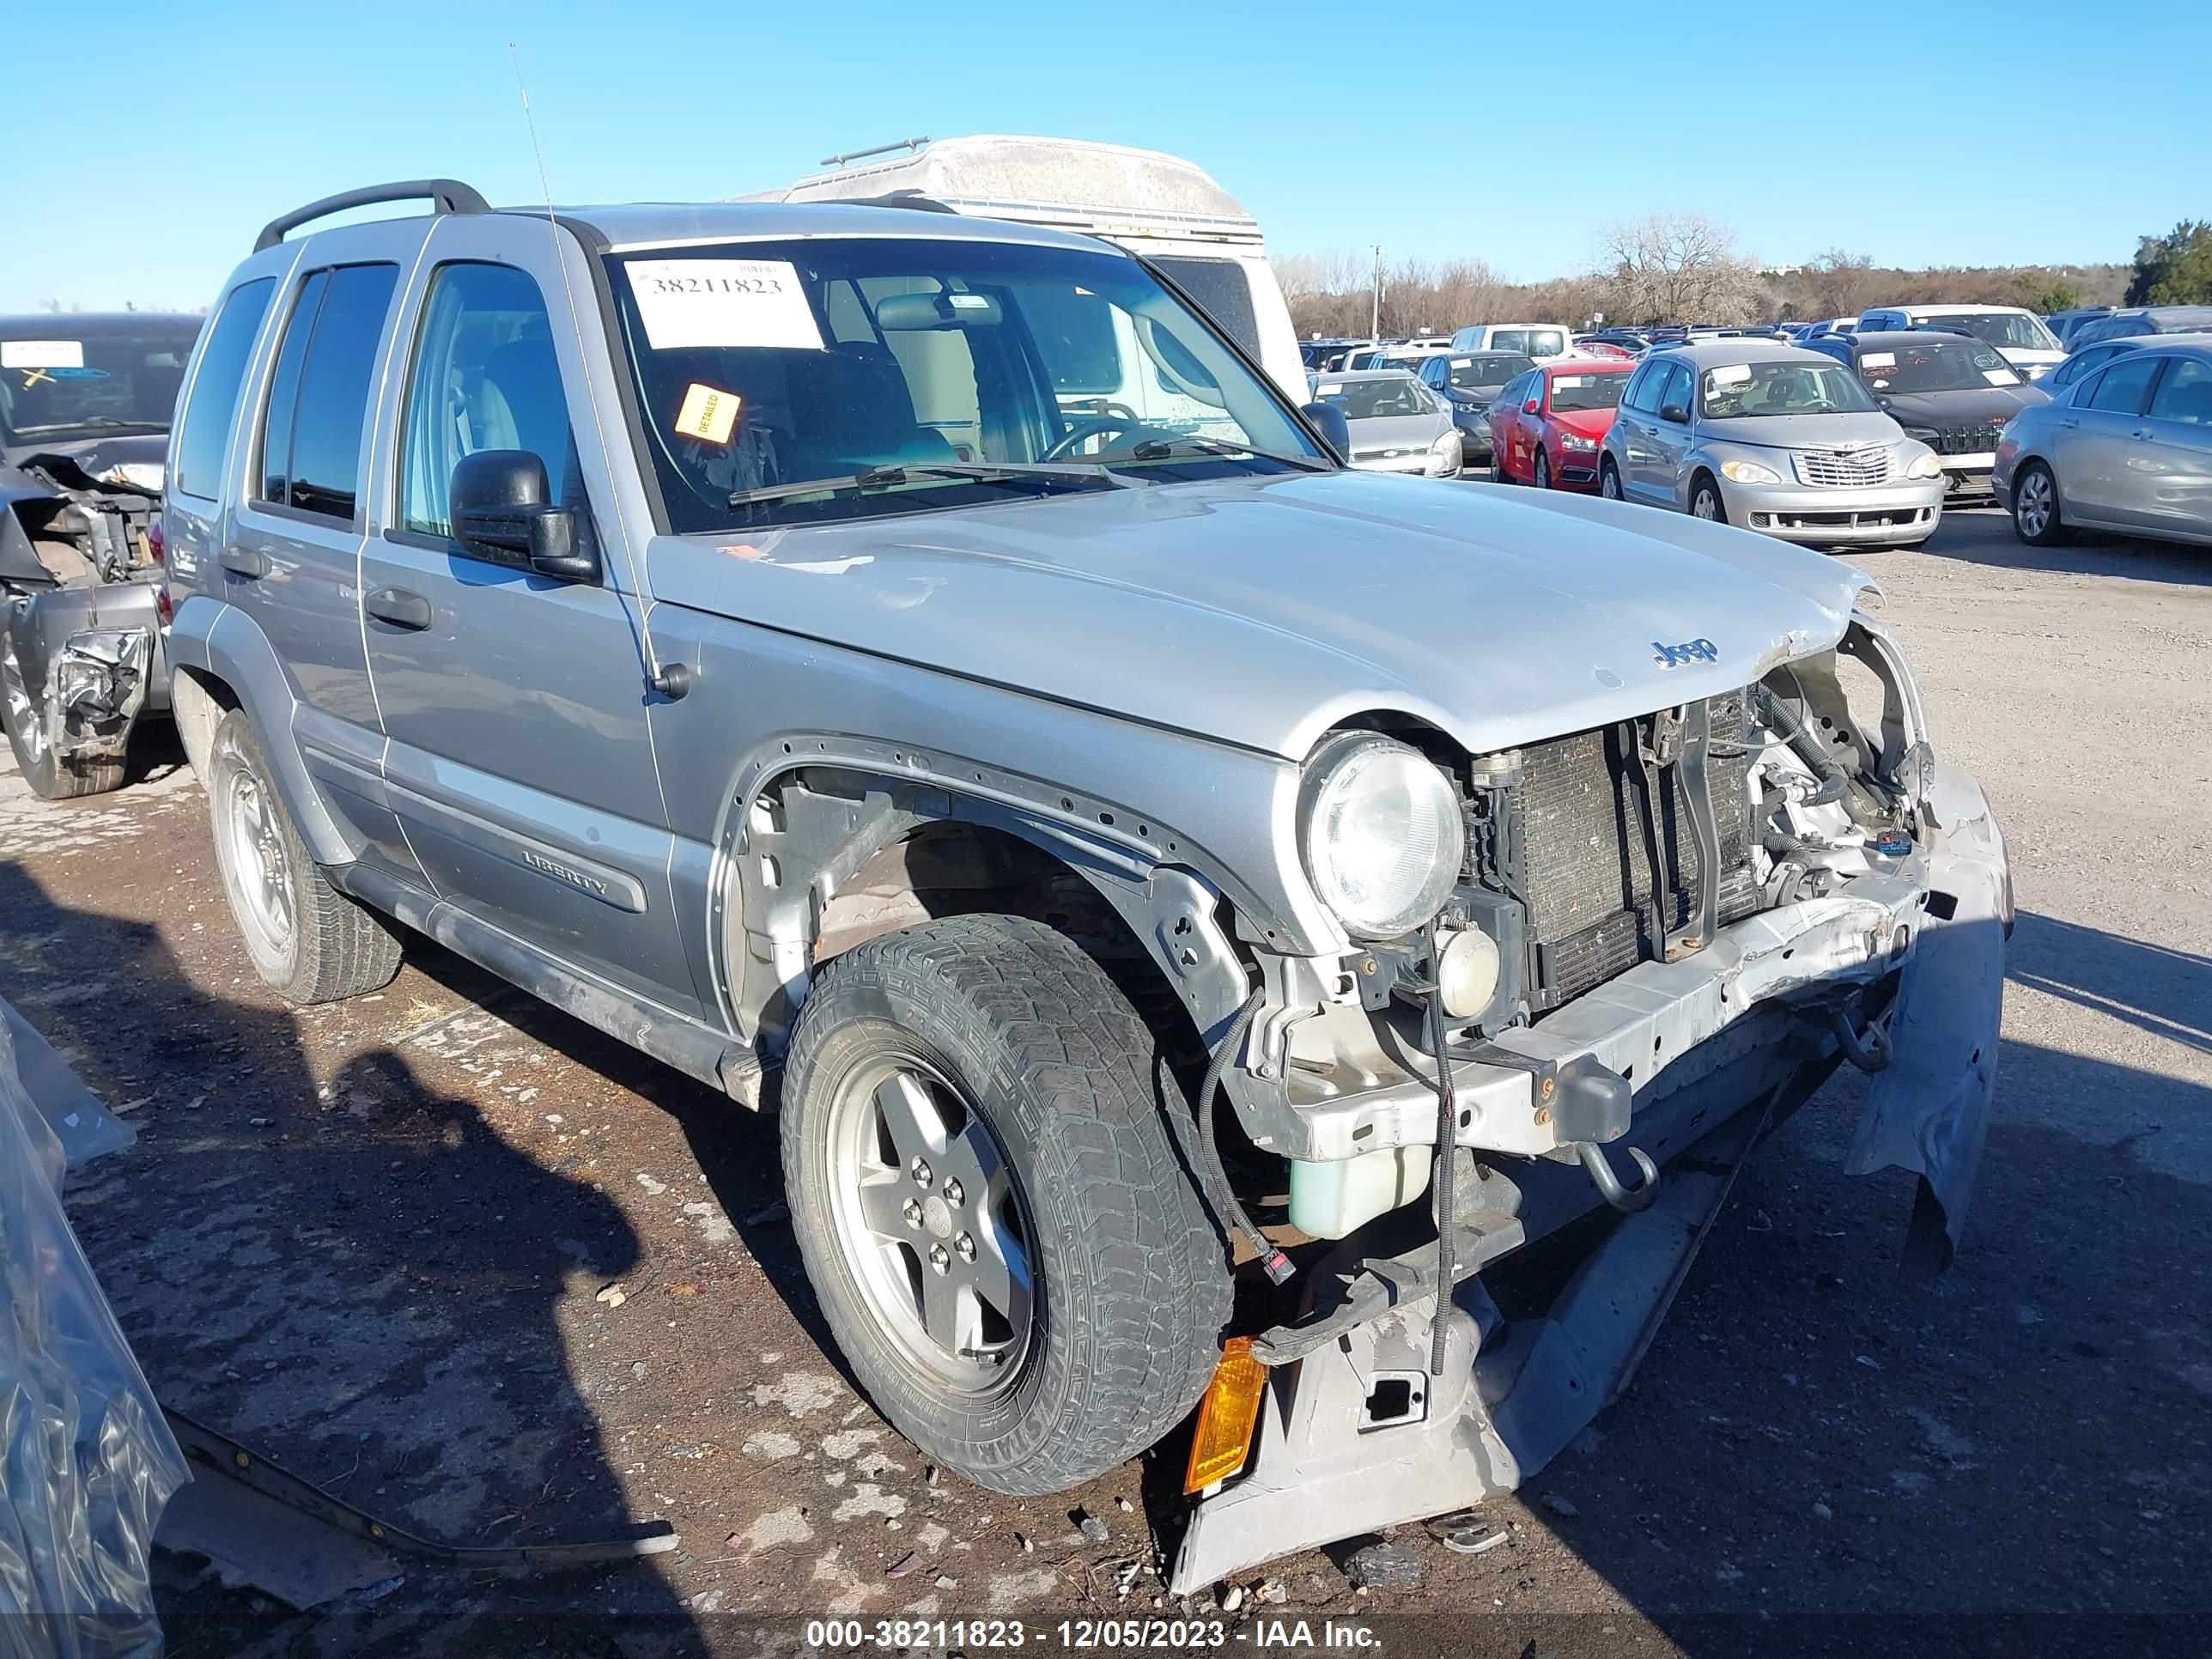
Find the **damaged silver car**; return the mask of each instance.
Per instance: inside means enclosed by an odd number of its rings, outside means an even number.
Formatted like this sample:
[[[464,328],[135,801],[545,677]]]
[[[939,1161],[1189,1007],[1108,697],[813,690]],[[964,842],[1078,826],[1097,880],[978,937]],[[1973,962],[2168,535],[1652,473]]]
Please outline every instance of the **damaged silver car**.
[[[0,317],[0,717],[20,770],[33,792],[50,799],[100,793],[120,785],[131,732],[141,714],[167,709],[167,678],[161,652],[159,525],[168,428],[201,319],[192,316],[126,313]]]
[[[1179,1590],[1285,1551],[1479,1501],[1535,1470],[1623,1385],[1750,1150],[1840,1066],[1875,1074],[1853,1164],[1922,1174],[1909,1261],[1937,1270],[1959,1237],[1990,1103],[2010,896],[2003,841],[1972,778],[1940,761],[1910,669],[1852,568],[1729,526],[1594,500],[1466,489],[1347,470],[1332,411],[1299,409],[1143,259],[1085,238],[933,212],[928,203],[615,207],[506,214],[451,180],[337,197],[275,220],[221,296],[210,339],[248,342],[221,400],[191,389],[183,443],[222,457],[167,499],[178,721],[210,797],[216,855],[247,953],[269,983],[303,1002],[375,989],[412,927],[747,1104],[777,1107],[792,1223],[829,1328],[878,1407],[935,1461],[993,1490],[1041,1494],[1092,1478],[1197,1413]],[[1593,1211],[1613,1216],[1547,1310],[1507,1320],[1486,1285],[1500,1263]],[[290,234],[337,210],[412,194],[436,214]]]

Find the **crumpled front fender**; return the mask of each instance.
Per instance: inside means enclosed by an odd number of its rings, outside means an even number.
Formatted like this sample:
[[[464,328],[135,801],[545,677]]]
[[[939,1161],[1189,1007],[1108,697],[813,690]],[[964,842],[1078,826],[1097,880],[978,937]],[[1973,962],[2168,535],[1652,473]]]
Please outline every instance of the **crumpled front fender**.
[[[1897,1165],[1922,1176],[1901,1265],[1906,1278],[1932,1278],[1948,1267],[1957,1248],[1980,1161],[1995,1086],[2004,975],[2004,945],[2012,922],[2012,890],[2003,835],[1977,781],[1963,769],[1939,764],[1927,808],[1934,823],[1928,910],[1917,948],[1904,975],[1889,1025],[1893,1060],[1874,1080],[1846,1165],[1852,1175]]]

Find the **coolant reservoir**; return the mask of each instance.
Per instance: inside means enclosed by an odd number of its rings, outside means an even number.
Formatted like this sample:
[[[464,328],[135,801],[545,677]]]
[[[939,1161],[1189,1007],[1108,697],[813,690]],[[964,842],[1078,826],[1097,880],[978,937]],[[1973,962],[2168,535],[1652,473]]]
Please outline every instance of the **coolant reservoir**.
[[[1416,1199],[1428,1187],[1432,1161],[1432,1148],[1417,1145],[1370,1152],[1350,1159],[1325,1162],[1291,1161],[1289,1187],[1291,1223],[1309,1237],[1341,1239],[1367,1222]]]

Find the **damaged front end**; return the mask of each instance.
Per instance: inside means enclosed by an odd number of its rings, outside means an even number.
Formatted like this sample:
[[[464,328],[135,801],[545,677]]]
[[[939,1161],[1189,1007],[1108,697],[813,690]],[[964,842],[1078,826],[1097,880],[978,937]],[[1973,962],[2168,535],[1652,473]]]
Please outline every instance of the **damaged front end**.
[[[1862,614],[1832,649],[1780,664],[1741,690],[1498,755],[1429,757],[1454,776],[1467,819],[1462,878],[1429,927],[1332,959],[1258,955],[1264,988],[1225,1082],[1254,1144],[1290,1158],[1291,1221],[1307,1236],[1343,1241],[1310,1272],[1298,1316],[1251,1338],[1250,1358],[1268,1368],[1243,1474],[1218,1480],[1218,1448],[1181,1549],[1172,1587],[1184,1593],[1286,1552],[1463,1507],[1517,1487],[1625,1389],[1750,1151],[1844,1063],[1875,1074],[1849,1169],[1905,1166],[1922,1177],[1904,1257],[1908,1273],[1940,1273],[1958,1243],[1991,1102],[2010,889],[2003,840],[1972,778],[1935,762],[1916,690],[1893,640]],[[1482,1282],[1485,1269],[1595,1210],[1620,1212],[1540,1315],[1506,1320]]]
[[[161,466],[140,459],[102,466],[98,456],[39,453],[0,474],[0,693],[7,731],[25,772],[42,793],[88,793],[91,778],[116,774],[139,714],[167,707],[159,617]]]

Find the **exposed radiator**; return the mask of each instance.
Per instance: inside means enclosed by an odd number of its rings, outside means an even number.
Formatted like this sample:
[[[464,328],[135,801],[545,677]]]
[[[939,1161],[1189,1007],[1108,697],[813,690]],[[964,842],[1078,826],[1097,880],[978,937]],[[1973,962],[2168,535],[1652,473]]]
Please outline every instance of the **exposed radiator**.
[[[1660,953],[1663,941],[1652,930],[1677,927],[1694,915],[1702,872],[1680,763],[1660,766],[1651,802],[1663,875],[1673,893],[1653,908],[1654,880],[1636,777],[1644,769],[1624,723],[1525,749],[1517,801],[1538,1007],[1556,1006]],[[1752,871],[1745,696],[1740,690],[1709,700],[1710,744],[1706,771],[1720,847],[1719,921],[1724,925],[1757,908],[1759,896]],[[1643,742],[1650,742],[1656,715],[1632,723]]]

